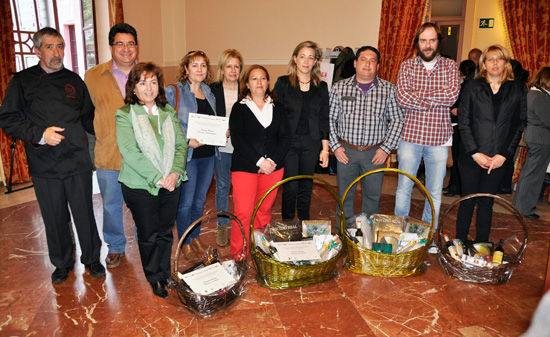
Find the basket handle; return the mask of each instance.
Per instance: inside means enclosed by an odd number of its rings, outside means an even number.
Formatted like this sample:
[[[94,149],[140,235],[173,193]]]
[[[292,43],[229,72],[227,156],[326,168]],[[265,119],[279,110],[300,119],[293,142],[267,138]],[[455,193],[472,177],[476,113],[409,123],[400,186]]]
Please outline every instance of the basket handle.
[[[338,195],[332,185],[327,182],[323,179],[315,176],[307,175],[299,175],[284,179],[280,181],[275,184],[268,190],[264,194],[258,202],[254,210],[251,218],[250,227],[250,254],[253,255],[253,249],[254,245],[251,243],[254,241],[253,238],[254,222],[256,214],[259,208],[264,200],[272,191],[276,189],[283,184],[294,180],[305,179],[311,179],[316,180],[324,184],[330,191],[337,201],[340,210],[339,215],[337,221],[341,222],[345,220],[343,216],[343,207],[342,202],[339,198]],[[342,228],[342,225],[337,226],[338,229]]]
[[[522,261],[524,252],[528,241],[528,229],[524,219],[519,210],[511,203],[507,200],[497,195],[486,193],[478,193],[465,196],[452,202],[447,208],[440,219],[440,225],[437,231],[437,236],[439,240],[439,243],[441,243],[443,239],[443,235],[442,228],[445,220],[450,210],[463,201],[474,198],[481,197],[489,197],[501,202],[514,211],[515,214],[522,226],[524,231],[524,240],[518,252],[517,257],[519,261]]]
[[[433,233],[435,225],[435,211],[433,202],[432,198],[428,192],[425,187],[417,178],[406,172],[398,169],[392,168],[381,168],[369,171],[356,178],[347,188],[344,193],[342,199],[342,203],[346,198],[348,193],[353,185],[357,184],[361,179],[369,175],[381,172],[394,172],[405,175],[415,182],[420,188],[427,197],[431,207],[432,217],[432,221],[427,242],[430,244],[433,238]],[[347,234],[351,241],[351,236],[345,230],[345,217],[343,222],[341,220],[341,227],[340,231]]]
[[[177,272],[177,268],[181,250],[181,247],[186,238],[190,233],[200,222],[209,217],[216,215],[225,215],[237,222],[241,230],[243,237],[243,244],[242,255],[245,255],[246,249],[246,238],[245,234],[244,229],[240,220],[236,216],[231,213],[223,211],[214,211],[216,212],[209,213],[204,215],[192,223],[187,229],[182,236],[178,244],[175,255],[173,264],[173,268],[174,272]],[[244,260],[246,262],[246,255]]]

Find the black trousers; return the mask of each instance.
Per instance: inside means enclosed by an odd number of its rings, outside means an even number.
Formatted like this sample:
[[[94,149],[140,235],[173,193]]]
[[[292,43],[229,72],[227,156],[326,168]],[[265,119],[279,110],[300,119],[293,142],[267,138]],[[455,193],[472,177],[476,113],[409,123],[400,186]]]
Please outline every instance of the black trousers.
[[[83,173],[62,179],[54,179],[33,177],[34,188],[45,226],[50,261],[57,268],[68,268],[73,266],[75,261],[72,255],[73,245],[70,228],[68,224],[70,217],[67,204],[71,210],[82,253],[81,258],[81,263],[87,265],[99,260],[102,243],[98,233],[93,211],[92,196],[92,171]]]
[[[482,168],[469,156],[461,155],[459,159],[459,167],[461,178],[462,188],[461,195],[465,196],[476,193],[485,193],[496,194],[499,188],[506,171],[504,166],[492,170],[490,174],[487,174],[488,170]],[[491,227],[493,208],[493,198],[483,197],[481,198],[474,198],[461,202],[458,212],[457,219],[457,232],[456,237],[464,242],[467,239],[475,206],[477,203],[476,232],[476,241],[488,241]]]
[[[314,175],[315,167],[319,159],[319,155],[321,147],[321,140],[314,140],[308,135],[301,136],[299,135],[292,138],[289,150],[284,161],[284,178],[292,177],[298,175]],[[310,220],[310,211],[311,195],[313,184],[313,180],[307,179],[300,179],[283,184],[282,201],[282,220],[289,220],[294,219],[297,208],[298,218],[302,220]]]
[[[171,192],[165,189],[160,189],[158,196],[151,195],[148,191],[141,189],[131,189],[122,183],[122,193],[127,206],[131,212],[137,229],[138,245],[144,273],[148,282],[156,282],[169,279],[171,274],[171,265],[170,263],[173,239],[173,230],[179,203],[181,185]]]

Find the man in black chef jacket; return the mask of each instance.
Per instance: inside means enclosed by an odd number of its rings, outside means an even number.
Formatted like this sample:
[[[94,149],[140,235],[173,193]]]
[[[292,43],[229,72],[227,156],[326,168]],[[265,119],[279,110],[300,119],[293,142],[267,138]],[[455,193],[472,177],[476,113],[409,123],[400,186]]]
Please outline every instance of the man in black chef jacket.
[[[50,261],[56,268],[52,275],[52,283],[61,283],[66,281],[75,261],[72,255],[73,245],[68,224],[69,218],[67,203],[71,209],[82,252],[81,261],[93,277],[105,277],[105,269],[99,262],[101,243],[93,213],[92,198],[92,164],[88,149],[87,132],[94,134],[93,125],[94,109],[87,88],[79,76],[63,67],[63,60],[65,43],[58,31],[52,28],[47,27],[40,30],[33,36],[34,52],[40,60],[39,64],[17,73],[10,82],[0,109],[0,126],[6,132],[24,141],[30,173],[45,226]]]

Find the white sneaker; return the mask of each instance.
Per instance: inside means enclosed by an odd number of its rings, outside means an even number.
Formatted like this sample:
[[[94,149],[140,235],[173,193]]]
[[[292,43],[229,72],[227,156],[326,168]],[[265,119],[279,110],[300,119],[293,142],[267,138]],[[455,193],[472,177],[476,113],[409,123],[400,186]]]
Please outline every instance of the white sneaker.
[[[432,243],[429,248],[428,251],[428,253],[434,255],[439,253],[439,249],[434,241],[433,243],[432,241]]]

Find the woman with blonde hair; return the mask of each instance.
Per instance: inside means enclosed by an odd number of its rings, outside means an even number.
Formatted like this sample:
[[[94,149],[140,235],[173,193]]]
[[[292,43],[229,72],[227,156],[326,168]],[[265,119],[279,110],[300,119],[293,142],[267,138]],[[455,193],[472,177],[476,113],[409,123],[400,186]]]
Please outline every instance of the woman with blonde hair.
[[[459,152],[459,165],[460,175],[464,178],[461,182],[463,196],[478,193],[485,193],[496,194],[506,171],[502,166],[507,158],[512,155],[521,137],[527,110],[525,85],[514,80],[510,59],[510,55],[507,49],[499,45],[493,45],[484,50],[480,59],[480,70],[477,79],[465,82],[458,107],[459,126],[461,137]],[[456,237],[464,241],[467,239],[474,209],[477,202],[476,233],[475,241],[488,242],[491,227],[493,203],[493,198],[482,197],[470,199],[462,202],[459,208],[457,219],[457,232]]]
[[[231,110],[238,97],[239,81],[242,72],[243,64],[243,57],[236,49],[227,49],[220,55],[218,63],[218,81],[211,84],[210,87],[216,99],[216,111],[219,116],[230,117]],[[227,140],[226,146],[219,147],[220,157],[215,162],[216,199],[216,211],[228,211],[228,202],[231,183],[230,169],[233,150],[229,129],[226,134]],[[229,218],[222,215],[218,216],[217,239],[216,241],[219,246],[226,246],[228,243],[228,228]]]
[[[523,139],[526,142],[528,151],[526,159],[521,171],[514,199],[514,204],[524,216],[535,219],[541,218],[535,211],[539,196],[539,192],[541,188],[547,169],[550,163],[550,66],[544,66],[534,76],[529,84],[530,90],[527,96],[527,125]]]
[[[320,66],[321,50],[315,42],[305,41],[295,47],[289,63],[289,75],[279,77],[274,88],[278,101],[283,107],[289,121],[291,136],[291,144],[284,161],[285,170],[284,178],[300,175],[314,175],[316,163],[320,161],[322,167],[327,167],[329,159],[329,97],[327,84],[321,80]],[[288,182],[283,185],[282,206],[282,220],[293,220],[297,211],[299,220],[310,220],[310,206],[313,181],[304,179]]]
[[[168,86],[165,90],[168,103],[177,108],[177,115],[184,131],[187,135],[188,122],[190,114],[217,115],[215,98],[207,84],[210,80],[209,59],[203,51],[191,51],[186,54],[182,60],[179,68],[178,83]],[[189,180],[181,186],[181,195],[176,222],[178,231],[178,238],[180,239],[189,226],[203,215],[206,194],[212,181],[213,176],[215,159],[219,154],[217,146],[201,144],[196,138],[190,138],[189,143],[189,148],[187,156],[187,175]],[[189,235],[182,246],[182,251],[186,257],[191,260],[198,259],[197,253],[201,254],[205,252],[208,247],[199,239],[200,224]]]

